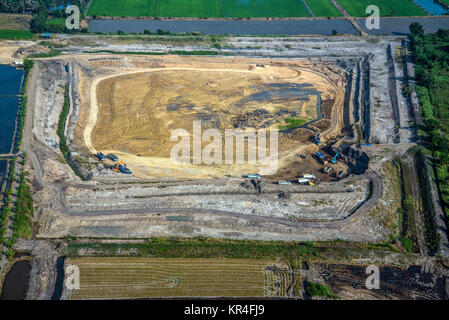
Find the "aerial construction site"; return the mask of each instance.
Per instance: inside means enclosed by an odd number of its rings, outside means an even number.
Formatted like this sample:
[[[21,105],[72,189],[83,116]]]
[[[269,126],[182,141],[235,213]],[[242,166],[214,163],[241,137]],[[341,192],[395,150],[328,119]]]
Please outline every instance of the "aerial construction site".
[[[157,56],[106,54],[78,54],[38,60],[31,79],[37,84],[35,100],[43,101],[35,111],[33,132],[42,153],[48,155],[41,164],[42,188],[36,199],[42,199],[39,234],[43,237],[107,237],[202,236],[240,239],[317,241],[339,239],[357,241],[382,241],[391,231],[377,219],[369,219],[370,213],[382,197],[388,197],[388,181],[382,183],[382,163],[407,150],[412,134],[408,129],[398,130],[396,123],[399,119],[390,105],[402,99],[398,92],[384,92],[381,88],[370,91],[366,83],[370,81],[386,85],[392,76],[383,66],[389,65],[394,71],[393,55],[401,40],[389,39],[381,45],[364,41],[359,44],[358,51],[348,56],[344,48],[344,42],[331,42],[314,38],[310,44],[327,46],[332,55],[316,57],[312,52],[296,58]],[[239,130],[244,133],[256,129],[278,132],[278,170],[269,175],[258,175],[258,166],[246,160],[243,164],[226,163],[218,164],[173,163],[170,159],[170,152],[177,142],[170,139],[171,132],[180,127],[192,135],[194,121],[201,121],[201,130],[216,129],[225,136],[219,143],[224,155],[227,130]],[[70,106],[66,121],[65,134],[69,151],[68,161],[74,170],[58,161],[59,138],[55,128],[63,105],[57,106],[50,101],[64,101],[66,95]],[[374,141],[389,150],[389,154],[373,164],[364,149],[377,150],[366,145]],[[128,175],[117,169],[128,167]],[[46,206],[47,199],[59,199]],[[48,157],[50,151],[56,152],[54,158]],[[202,140],[202,149],[209,142]],[[303,40],[301,45],[306,46],[310,43]],[[388,148],[396,143],[399,148]]]
[[[418,121],[416,95],[405,95],[404,87],[412,78],[407,39],[403,37],[287,37],[281,38],[227,37],[220,55],[143,54],[155,50],[180,49],[169,44],[121,43],[119,52],[116,37],[65,36],[52,41],[65,49],[63,55],[36,58],[28,79],[28,105],[23,137],[34,200],[33,233],[36,242],[18,242],[18,249],[39,252],[28,298],[48,297],[56,272],[54,262],[68,244],[72,262],[84,267],[93,285],[84,292],[63,291],[64,298],[112,298],[110,291],[96,292],[92,259],[107,266],[118,261],[95,260],[92,256],[105,254],[94,244],[118,243],[137,244],[156,239],[191,239],[197,237],[227,241],[268,241],[317,243],[319,248],[374,248],[378,250],[396,243],[396,250],[358,254],[338,260],[350,265],[324,265],[314,261],[302,266],[301,277],[333,284],[340,296],[346,298],[445,298],[449,289],[445,269],[427,255],[432,251],[447,257],[447,234],[440,228],[434,228],[440,239],[439,248],[432,247],[428,230],[424,230],[425,219],[438,227],[438,208],[423,208],[419,186],[432,184],[418,175],[415,168],[416,129],[410,124]],[[235,138],[265,128],[268,142],[273,131],[278,134],[277,170],[267,174],[259,173],[260,164],[248,161],[250,142],[245,145],[245,161],[240,164],[225,161],[225,150],[231,150],[233,160],[238,149],[226,143]],[[179,141],[170,137],[178,129],[189,135],[189,150],[194,149],[194,127],[199,121],[201,134],[215,128],[224,138],[214,146],[222,151],[219,164],[196,162],[194,153],[184,163],[172,162],[171,152]],[[248,289],[247,295],[298,296],[292,291],[292,265],[275,259],[259,260],[257,268],[265,268],[264,278],[252,279],[259,290]],[[390,283],[387,290],[376,293],[344,284],[343,278],[355,277],[362,265],[370,261],[396,268],[418,284],[398,281]],[[120,297],[195,295],[179,280],[169,278],[163,292],[135,294],[124,287]],[[405,229],[400,217],[405,189],[416,203],[412,221]],[[397,237],[412,229],[413,249],[406,255]],[[172,273],[182,272],[170,262],[148,260],[147,264],[164,265]],[[20,51],[39,50],[39,44],[29,43]],[[203,155],[211,140],[204,139],[199,142]],[[285,284],[271,288],[280,273]],[[224,288],[220,295],[235,296],[239,293]],[[341,277],[332,278],[322,276],[330,269]],[[133,249],[122,249],[117,251],[133,256]],[[46,272],[51,275],[44,279],[38,275]],[[430,271],[435,275],[432,279],[425,278]],[[194,50],[211,50],[205,45]],[[214,295],[206,290],[200,295]],[[263,49],[255,47],[262,41]],[[418,269],[407,270],[412,265]]]

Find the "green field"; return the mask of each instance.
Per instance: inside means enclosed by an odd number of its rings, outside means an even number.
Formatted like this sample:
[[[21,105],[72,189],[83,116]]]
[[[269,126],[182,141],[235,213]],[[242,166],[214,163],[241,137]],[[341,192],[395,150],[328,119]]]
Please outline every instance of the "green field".
[[[375,5],[379,7],[380,11],[380,15],[384,17],[393,16],[423,16],[428,15],[410,0],[356,0],[358,1],[350,0],[338,0],[341,6],[347,11],[349,15],[357,17],[366,17],[366,8],[371,5]]]
[[[116,0],[112,2],[108,0],[94,0],[94,1],[88,12],[88,16],[150,16],[173,17],[280,17],[309,17],[310,15],[301,0],[283,0],[281,6],[278,0]],[[321,10],[330,11],[329,8]],[[317,1],[322,2],[322,0]]]
[[[173,0],[169,1],[163,0],[158,0],[157,2],[156,15],[163,17],[222,17],[222,12],[220,4],[220,0]]]
[[[316,17],[338,17],[342,16],[336,7],[332,4],[330,0],[306,0],[306,2]]]
[[[283,0],[281,6],[279,0],[222,0],[225,14],[226,17],[311,17],[301,0]]]
[[[0,39],[16,40],[23,39],[29,40],[33,39],[34,36],[33,33],[27,30],[0,30]]]
[[[159,0],[116,0],[112,1],[108,0],[94,0],[88,12],[88,15],[93,16],[95,15],[100,16],[130,16],[128,17],[137,16],[156,16],[156,5]]]
[[[54,19],[50,19],[45,23],[49,24],[56,25],[61,25],[65,26],[66,20],[65,18],[55,18]]]

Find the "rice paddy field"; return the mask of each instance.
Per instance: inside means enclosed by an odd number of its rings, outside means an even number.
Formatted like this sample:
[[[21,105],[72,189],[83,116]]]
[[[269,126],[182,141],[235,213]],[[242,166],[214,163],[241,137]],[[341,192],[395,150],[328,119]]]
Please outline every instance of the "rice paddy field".
[[[243,297],[261,297],[267,293],[267,280],[272,282],[273,276],[266,268],[271,262],[267,260],[239,259],[223,259],[211,258],[207,259],[122,257],[83,257],[66,259],[66,264],[74,264],[80,268],[80,290],[72,290],[71,299],[141,298],[150,297],[165,297],[176,296],[180,297],[207,296],[224,297],[228,296]],[[278,276],[278,280],[283,278]]]
[[[116,0],[112,2],[109,0],[94,0],[88,12],[88,16],[123,16],[127,17],[140,16],[181,17],[240,17],[244,18],[249,17],[311,17],[301,0],[283,0],[281,6],[279,0],[176,0]]]
[[[88,12],[88,16],[117,16],[126,17],[147,16],[170,17],[229,17],[238,18],[261,17],[311,17],[302,0],[182,0],[94,0]],[[366,16],[365,9],[370,5],[376,5],[380,8],[381,16],[423,16],[427,14],[411,0],[337,0],[341,5],[351,16],[360,17]],[[316,17],[340,17],[340,13],[330,0],[305,0]],[[449,0],[442,0],[448,4]]]
[[[225,17],[309,17],[311,16],[301,0],[284,0],[281,2],[278,0],[261,0],[257,1],[251,0],[222,0],[223,4],[224,12]]]
[[[336,7],[332,4],[330,0],[306,0],[306,2],[312,11],[315,16],[320,17],[338,17],[342,16]]]
[[[366,8],[371,5],[375,5],[379,7],[380,11],[380,15],[383,17],[396,16],[424,16],[428,14],[420,8],[410,0],[344,0],[338,0],[341,6],[347,11],[349,15],[356,17],[366,17]]]

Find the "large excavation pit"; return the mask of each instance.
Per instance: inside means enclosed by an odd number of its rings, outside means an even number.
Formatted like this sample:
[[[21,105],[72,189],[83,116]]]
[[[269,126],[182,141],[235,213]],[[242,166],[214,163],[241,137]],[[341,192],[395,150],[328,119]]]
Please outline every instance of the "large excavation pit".
[[[233,66],[209,63],[206,67],[169,66],[164,68],[155,68],[99,78],[93,84],[90,118],[84,134],[86,144],[91,152],[115,153],[133,172],[134,176],[145,178],[194,178],[198,179],[228,176],[238,176],[258,172],[268,164],[260,162],[260,152],[256,163],[248,161],[249,141],[245,139],[243,163],[237,163],[236,136],[266,130],[266,155],[270,155],[271,131],[278,131],[278,166],[281,177],[273,171],[272,178],[293,178],[300,173],[297,163],[299,154],[314,151],[313,136],[319,133],[331,133],[339,127],[338,108],[342,109],[344,90],[325,76],[314,70],[293,65],[284,66],[265,64],[240,64]],[[175,129],[189,135],[190,148],[187,159],[185,153],[175,153],[183,157],[185,164],[173,161],[172,151],[181,142],[181,136],[174,134]],[[201,126],[200,137],[202,161],[195,152],[193,132],[195,123]],[[218,129],[221,142],[204,135],[208,129]],[[211,164],[204,160],[205,152],[213,158],[222,160]],[[226,162],[226,153],[232,150],[232,162]],[[319,165],[309,156],[309,166]],[[217,143],[215,149],[206,149],[212,142]]]

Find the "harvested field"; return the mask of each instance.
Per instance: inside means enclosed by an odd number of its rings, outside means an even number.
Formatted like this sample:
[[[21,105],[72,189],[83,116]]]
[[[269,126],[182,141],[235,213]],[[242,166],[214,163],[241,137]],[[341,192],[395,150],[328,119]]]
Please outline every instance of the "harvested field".
[[[32,19],[32,15],[18,14],[14,14],[0,13],[0,30],[28,30]]]
[[[67,260],[67,264],[74,264],[80,268],[80,290],[74,290],[71,294],[71,299],[93,299],[163,297],[169,297],[173,296],[180,297],[206,296],[225,297],[259,297],[264,295],[264,270],[271,262],[263,260],[237,259],[180,259],[107,257],[109,258],[72,258]]]

